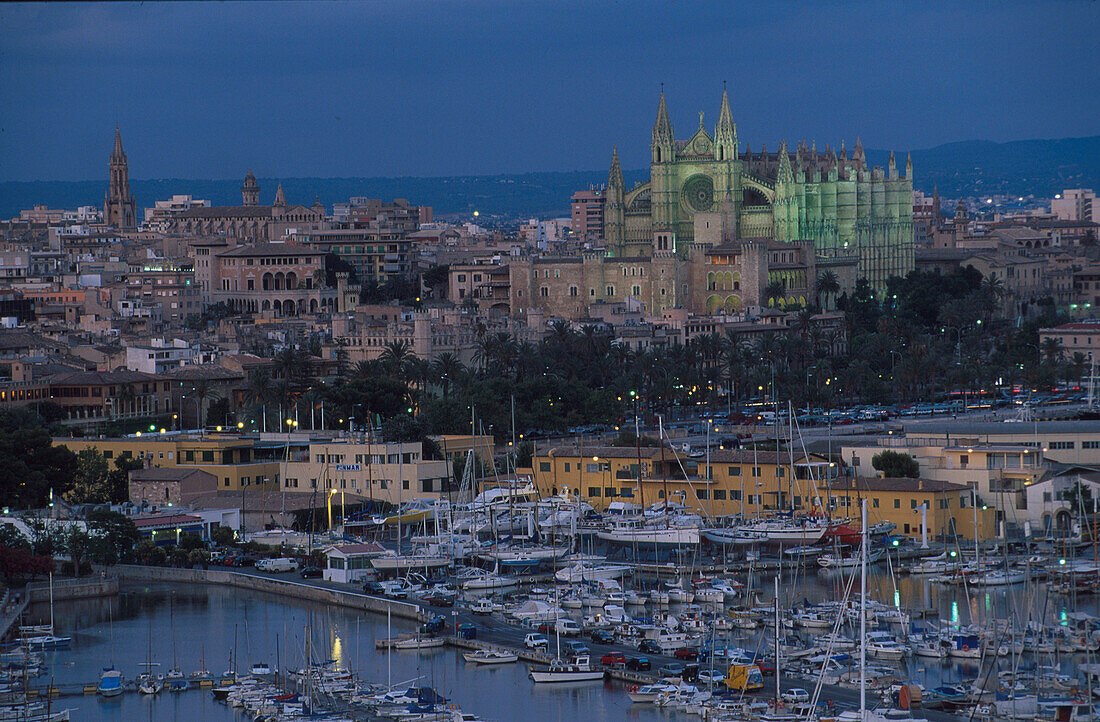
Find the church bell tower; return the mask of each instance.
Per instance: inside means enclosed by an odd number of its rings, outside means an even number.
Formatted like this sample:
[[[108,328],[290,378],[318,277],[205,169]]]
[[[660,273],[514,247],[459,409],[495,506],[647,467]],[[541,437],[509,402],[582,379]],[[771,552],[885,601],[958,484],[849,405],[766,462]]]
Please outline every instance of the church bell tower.
[[[110,164],[109,187],[106,193],[103,218],[105,224],[120,229],[131,229],[136,228],[136,211],[134,199],[130,191],[128,176],[128,163],[122,145],[119,129],[116,125],[116,133],[113,152],[110,157]]]

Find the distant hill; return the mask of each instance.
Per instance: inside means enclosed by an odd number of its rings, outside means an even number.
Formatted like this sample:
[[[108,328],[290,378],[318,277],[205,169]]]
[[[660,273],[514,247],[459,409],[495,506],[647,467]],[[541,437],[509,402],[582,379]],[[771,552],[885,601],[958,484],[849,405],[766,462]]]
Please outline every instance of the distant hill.
[[[575,190],[606,182],[607,170],[531,173],[519,175],[473,176],[442,178],[306,178],[260,179],[262,202],[270,202],[280,181],[290,201],[309,205],[318,195],[327,206],[354,196],[390,199],[398,197],[433,207],[437,216],[468,214],[478,209],[484,216],[498,215],[513,218],[563,216],[569,214],[569,198]],[[1049,197],[1067,188],[1086,187],[1100,189],[1100,136],[1081,138],[1008,142],[964,141],[912,152],[917,188],[930,192],[935,185],[945,198],[1001,193]],[[102,204],[107,178],[95,181],[0,182],[0,218],[9,218],[37,203],[60,209]],[[219,205],[239,204],[241,179],[221,180],[164,179],[131,181],[138,208],[149,207],[156,200],[187,193]],[[624,172],[627,187],[648,178],[648,169]],[[868,150],[870,163],[886,166],[888,151]],[[900,167],[905,163],[904,153],[896,158]]]

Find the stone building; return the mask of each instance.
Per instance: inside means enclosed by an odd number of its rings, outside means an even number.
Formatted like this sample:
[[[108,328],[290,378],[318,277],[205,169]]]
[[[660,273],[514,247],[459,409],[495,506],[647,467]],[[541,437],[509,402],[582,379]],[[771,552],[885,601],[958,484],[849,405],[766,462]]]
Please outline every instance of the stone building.
[[[218,491],[217,477],[199,468],[171,467],[169,468],[144,468],[130,471],[128,484],[129,500],[136,504],[144,502],[177,506],[188,505],[212,498]]]
[[[258,205],[260,186],[250,170],[242,187],[242,206],[193,207],[176,214],[165,224],[165,232],[170,235],[193,236],[227,236],[249,241],[267,241],[281,239],[291,230],[303,231],[320,230],[326,227],[325,211],[318,198],[311,207],[288,204],[281,183],[278,188],[272,205]]]
[[[810,242],[819,257],[857,258],[857,274],[881,288],[890,275],[904,275],[913,268],[912,164],[907,159],[904,176],[900,175],[892,153],[886,170],[868,167],[863,147],[858,139],[850,159],[842,142],[839,154],[827,146],[824,152],[800,142],[792,153],[783,142],[777,152],[740,150],[726,92],[713,134],[705,127],[701,113],[698,128],[689,140],[676,140],[662,92],[651,139],[651,181],[626,189],[617,152],[613,155],[606,195],[604,230],[607,248],[617,257],[630,258],[671,253],[685,258],[694,244],[717,245],[749,239]]]

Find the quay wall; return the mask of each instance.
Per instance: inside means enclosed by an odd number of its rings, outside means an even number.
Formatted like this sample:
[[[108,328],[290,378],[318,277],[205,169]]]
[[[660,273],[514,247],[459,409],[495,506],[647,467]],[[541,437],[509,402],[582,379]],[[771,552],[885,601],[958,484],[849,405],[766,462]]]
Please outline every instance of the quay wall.
[[[68,600],[114,596],[118,594],[118,579],[111,577],[94,577],[81,579],[53,579],[53,598],[55,602]],[[29,602],[34,603],[48,603],[50,599],[50,582],[35,582],[28,585],[26,591]]]
[[[167,567],[153,567],[134,565],[117,565],[111,569],[119,581],[128,582],[147,582],[213,584],[295,598],[302,600],[346,607],[369,612],[384,614],[389,610],[393,616],[418,621],[426,621],[428,618],[417,605],[363,594],[292,581],[225,570],[207,569],[186,569]]]

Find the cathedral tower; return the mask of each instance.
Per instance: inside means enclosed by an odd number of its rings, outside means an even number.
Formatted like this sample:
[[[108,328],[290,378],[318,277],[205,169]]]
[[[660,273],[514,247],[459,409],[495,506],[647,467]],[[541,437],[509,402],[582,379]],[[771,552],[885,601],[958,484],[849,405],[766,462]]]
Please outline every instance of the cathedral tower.
[[[260,187],[251,169],[250,168],[241,189],[242,195],[242,204],[245,206],[254,206],[259,205],[259,195]]]
[[[123,150],[119,129],[116,125],[116,133],[113,152],[110,157],[110,164],[109,187],[106,193],[103,218],[106,225],[121,229],[131,229],[136,228],[136,211],[134,199],[130,191],[128,176],[128,165],[126,156]]]

